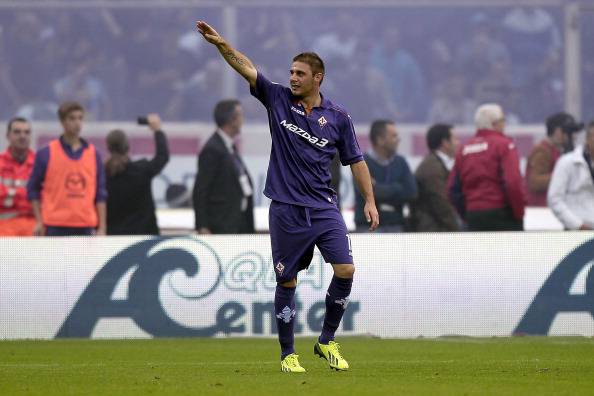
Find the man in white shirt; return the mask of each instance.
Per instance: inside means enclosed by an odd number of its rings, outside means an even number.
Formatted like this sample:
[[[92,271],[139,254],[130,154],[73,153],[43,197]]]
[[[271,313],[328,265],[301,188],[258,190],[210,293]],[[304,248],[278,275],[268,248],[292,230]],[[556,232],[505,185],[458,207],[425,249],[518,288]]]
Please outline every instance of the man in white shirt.
[[[553,172],[547,198],[549,206],[567,230],[594,230],[594,121],[587,126],[585,145],[576,147],[573,151],[562,156],[558,161]]]

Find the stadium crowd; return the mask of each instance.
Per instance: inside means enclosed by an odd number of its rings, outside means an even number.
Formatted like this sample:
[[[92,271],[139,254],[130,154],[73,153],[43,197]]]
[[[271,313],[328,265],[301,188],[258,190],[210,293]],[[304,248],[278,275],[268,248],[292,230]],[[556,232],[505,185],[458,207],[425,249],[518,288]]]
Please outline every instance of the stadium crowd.
[[[237,44],[251,54],[273,81],[285,81],[287,73],[286,59],[304,49],[311,49],[320,54],[329,70],[324,89],[329,96],[342,98],[345,107],[359,123],[387,117],[402,122],[459,124],[472,122],[472,110],[482,102],[506,103],[508,122],[537,123],[563,106],[563,49],[561,40],[562,10],[528,7],[462,8],[453,13],[441,7],[424,8],[422,18],[431,19],[431,24],[420,23],[419,10],[395,8],[349,8],[339,7],[276,9],[258,6],[237,7],[242,19],[254,22],[237,24]],[[75,99],[85,107],[87,120],[125,120],[132,114],[146,114],[157,108],[167,120],[209,120],[211,110],[228,85],[220,59],[207,49],[191,29],[194,10],[173,7],[165,9],[133,8],[31,9],[0,11],[0,93],[0,119],[7,119],[17,114],[34,121],[52,120],[60,102]],[[241,96],[246,120],[262,119],[257,103]],[[222,8],[210,7],[199,11],[218,26],[222,25]],[[584,81],[591,77],[590,55],[584,52]],[[309,30],[300,32],[297,22],[302,16],[311,21]],[[583,51],[594,51],[587,45]],[[591,93],[586,86],[585,97]]]

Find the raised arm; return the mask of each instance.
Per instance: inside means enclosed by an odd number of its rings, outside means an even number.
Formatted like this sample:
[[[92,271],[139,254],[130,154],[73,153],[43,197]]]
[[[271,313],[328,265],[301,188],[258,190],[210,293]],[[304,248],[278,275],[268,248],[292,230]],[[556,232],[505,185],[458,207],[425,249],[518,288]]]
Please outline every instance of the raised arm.
[[[371,224],[368,230],[373,231],[379,226],[379,215],[375,203],[370,173],[366,164],[365,161],[361,161],[351,164],[351,172],[360,192],[363,196],[365,201],[364,212],[367,222]]]
[[[228,64],[248,81],[251,87],[255,87],[257,75],[257,71],[253,63],[243,54],[231,46],[220,36],[218,32],[204,21],[198,21],[196,24],[197,29],[202,35],[206,41],[216,46],[219,51]]]

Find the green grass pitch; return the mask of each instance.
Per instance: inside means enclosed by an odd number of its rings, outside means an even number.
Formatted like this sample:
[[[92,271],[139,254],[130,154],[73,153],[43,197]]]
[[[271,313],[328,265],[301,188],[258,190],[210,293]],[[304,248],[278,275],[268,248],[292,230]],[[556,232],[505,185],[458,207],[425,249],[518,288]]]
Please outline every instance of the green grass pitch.
[[[312,354],[314,339],[298,338],[295,344],[302,364],[309,372],[303,374],[280,373],[277,342],[273,339],[187,339],[109,340],[7,341],[0,342],[0,395],[275,395],[482,395],[594,395],[594,338],[525,337],[521,338],[452,338],[401,340],[388,340],[355,337],[339,339],[344,356],[349,360],[352,369],[347,372],[331,371],[323,361]]]

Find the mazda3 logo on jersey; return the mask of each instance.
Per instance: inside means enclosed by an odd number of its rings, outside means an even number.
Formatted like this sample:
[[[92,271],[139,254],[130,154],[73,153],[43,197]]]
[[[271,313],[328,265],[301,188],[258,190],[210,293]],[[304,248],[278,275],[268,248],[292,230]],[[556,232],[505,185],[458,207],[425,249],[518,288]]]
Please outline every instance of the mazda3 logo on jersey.
[[[285,120],[282,120],[280,124],[290,131],[300,136],[314,145],[320,147],[325,147],[329,141],[323,138],[321,139],[317,137],[312,135],[308,132],[297,126],[291,123],[289,123]]]

